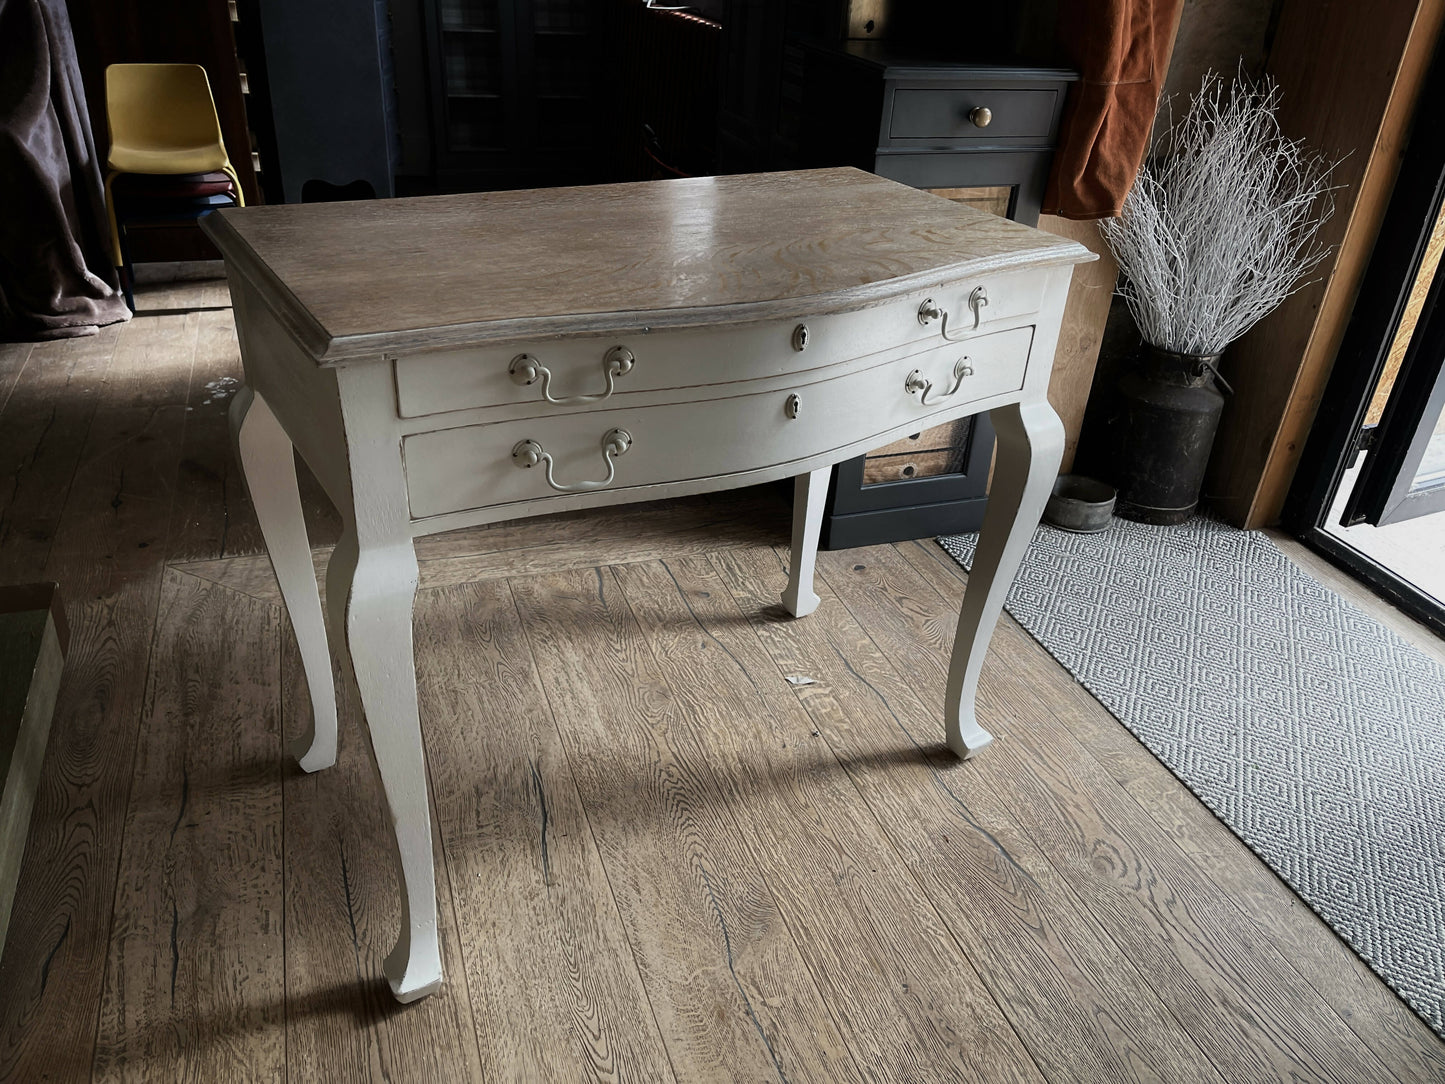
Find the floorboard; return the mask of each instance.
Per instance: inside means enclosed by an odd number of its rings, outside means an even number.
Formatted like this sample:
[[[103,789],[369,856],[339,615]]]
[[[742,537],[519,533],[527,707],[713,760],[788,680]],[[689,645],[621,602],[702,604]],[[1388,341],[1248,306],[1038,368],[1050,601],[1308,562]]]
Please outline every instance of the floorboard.
[[[0,583],[21,583],[36,580],[44,570],[65,500],[86,442],[96,405],[103,395],[106,374],[124,326],[110,326],[94,336],[35,344],[0,417]]]
[[[489,1080],[673,1078],[672,1069],[626,935],[589,822],[508,585],[494,580],[421,592],[418,604],[421,707],[439,823],[484,1070]]]
[[[111,1081],[192,1080],[241,1082],[282,1078],[286,1071],[284,950],[283,945],[279,622],[273,608],[186,575],[167,571],[163,584],[158,629],[124,832],[95,1056],[95,1079]],[[219,658],[213,648],[218,639],[228,647]]]
[[[735,812],[718,783],[707,754],[690,738],[671,690],[656,668],[612,570],[600,568],[515,579],[509,582],[542,681],[628,937],[675,1071],[680,1080],[775,1079],[794,1074],[806,1079],[858,1079],[854,1068],[789,934],[777,900],[745,845]]]
[[[468,981],[458,937],[447,866],[439,861],[436,872],[443,967],[449,980],[437,994],[405,1008],[393,1000],[381,964],[395,943],[401,920],[388,816],[351,679],[340,682],[338,763],[310,776],[284,757],[285,940],[288,1071],[292,1081],[461,1081],[482,1079]],[[289,740],[304,729],[309,706],[298,652],[288,626],[282,663],[283,730]]]
[[[10,397],[23,372],[34,347],[34,343],[0,343],[0,419],[2,419]]]
[[[229,310],[200,312],[197,345],[187,394],[176,502],[172,510],[167,557],[172,562],[212,560],[234,553],[262,553],[264,548],[238,465],[230,452],[228,410],[242,374],[234,323]]]

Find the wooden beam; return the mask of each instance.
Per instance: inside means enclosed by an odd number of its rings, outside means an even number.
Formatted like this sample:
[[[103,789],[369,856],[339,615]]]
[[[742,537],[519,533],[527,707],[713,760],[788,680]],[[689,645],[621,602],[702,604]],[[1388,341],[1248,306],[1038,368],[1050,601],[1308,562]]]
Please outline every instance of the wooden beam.
[[[1223,367],[1236,392],[1225,411],[1204,491],[1227,521],[1252,528],[1276,521],[1347,323],[1394,184],[1426,71],[1445,15],[1445,0],[1385,0],[1367,5],[1336,0],[1285,0],[1268,68],[1284,91],[1279,116],[1284,132],[1341,159],[1335,173],[1336,213],[1321,234],[1335,249],[1318,276],[1230,349]]]

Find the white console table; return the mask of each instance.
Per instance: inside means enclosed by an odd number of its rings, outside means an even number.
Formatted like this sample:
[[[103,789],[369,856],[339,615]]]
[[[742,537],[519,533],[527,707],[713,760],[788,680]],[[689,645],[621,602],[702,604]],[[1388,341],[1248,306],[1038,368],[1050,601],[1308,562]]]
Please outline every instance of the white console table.
[[[834,464],[930,426],[989,409],[999,440],[989,506],[956,636],[944,709],[947,744],[966,758],[991,740],[975,718],[975,683],[1008,587],[1039,518],[1060,461],[1064,433],[1045,397],[1072,265],[1093,258],[1083,247],[851,168],[565,189],[226,210],[202,222],[226,259],[246,376],[231,416],[243,468],[300,649],[312,702],[313,727],[295,750],[307,772],[331,766],[336,756],[336,704],[328,640],[297,489],[293,449],[300,452],[341,513],[345,528],[326,575],[332,634],[347,647],[395,831],[403,900],[400,940],[384,966],[396,998],[410,1002],[441,984],[432,845],[413,656],[412,606],[419,579],[413,539],[436,532],[573,508],[642,501],[797,477],[791,570],[783,604],[799,618],[819,605],[811,581],[828,474]]]

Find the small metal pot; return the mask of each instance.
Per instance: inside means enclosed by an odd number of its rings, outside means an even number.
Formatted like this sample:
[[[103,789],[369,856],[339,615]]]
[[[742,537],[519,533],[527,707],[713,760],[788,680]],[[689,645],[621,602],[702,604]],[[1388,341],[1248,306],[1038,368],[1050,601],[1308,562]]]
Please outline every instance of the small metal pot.
[[[1054,485],[1043,515],[1045,522],[1062,529],[1079,533],[1094,533],[1106,529],[1111,521],[1116,499],[1115,488],[1090,478],[1068,474],[1059,476]]]

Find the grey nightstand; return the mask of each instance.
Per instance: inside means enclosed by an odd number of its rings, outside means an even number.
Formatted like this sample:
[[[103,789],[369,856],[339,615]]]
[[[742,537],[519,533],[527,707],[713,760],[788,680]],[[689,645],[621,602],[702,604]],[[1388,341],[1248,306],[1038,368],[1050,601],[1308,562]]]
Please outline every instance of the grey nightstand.
[[[778,136],[793,164],[809,166],[849,164],[1032,225],[1037,223],[1067,90],[1079,76],[1069,70],[1019,66],[968,64],[929,59],[874,41],[824,43],[793,39],[785,48]],[[983,415],[911,436],[837,467],[830,490],[821,543],[826,548],[838,549],[979,529],[982,519],[995,434]]]

